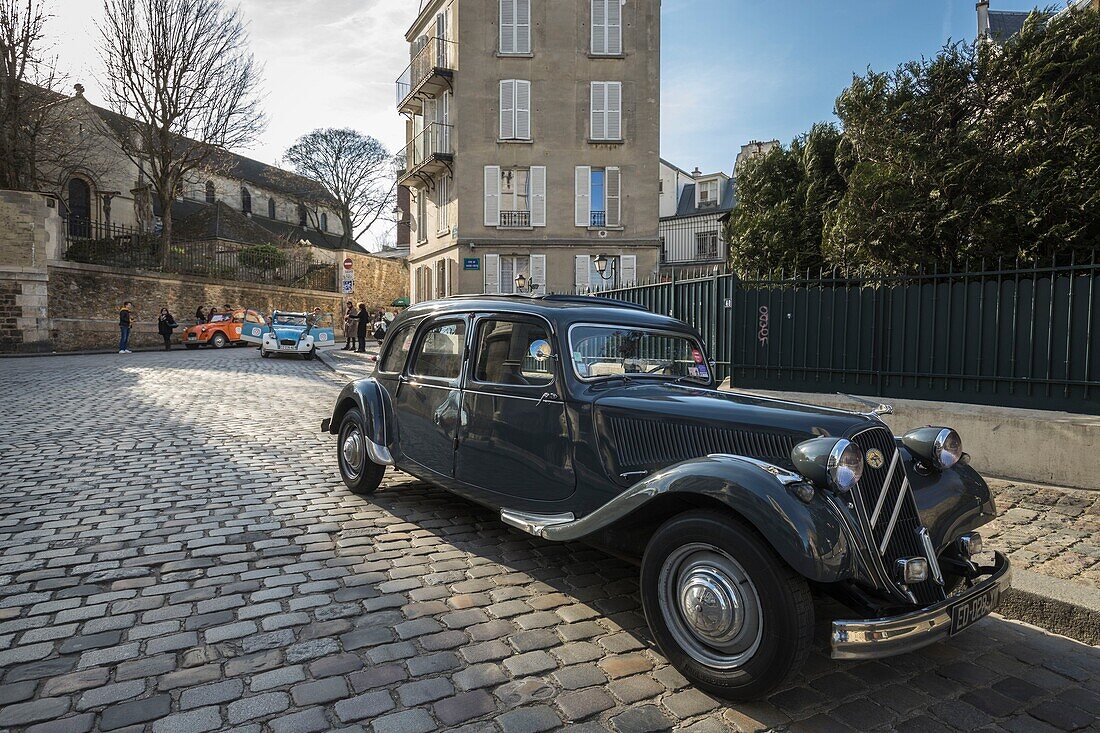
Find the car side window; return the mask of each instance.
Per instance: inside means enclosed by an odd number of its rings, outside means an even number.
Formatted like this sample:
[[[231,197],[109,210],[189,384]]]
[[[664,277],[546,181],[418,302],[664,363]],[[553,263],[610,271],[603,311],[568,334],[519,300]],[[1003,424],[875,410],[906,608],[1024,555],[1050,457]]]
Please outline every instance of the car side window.
[[[515,386],[548,386],[554,381],[554,364],[550,339],[543,325],[521,321],[497,320],[487,320],[480,323],[478,331],[477,361],[474,378],[477,382]]]
[[[398,330],[390,341],[387,351],[380,361],[379,371],[388,372],[394,373],[400,372],[404,367],[414,336],[416,324],[411,324]]]
[[[428,330],[421,339],[410,372],[418,376],[448,379],[455,379],[459,376],[465,339],[465,324],[462,320],[437,324]]]

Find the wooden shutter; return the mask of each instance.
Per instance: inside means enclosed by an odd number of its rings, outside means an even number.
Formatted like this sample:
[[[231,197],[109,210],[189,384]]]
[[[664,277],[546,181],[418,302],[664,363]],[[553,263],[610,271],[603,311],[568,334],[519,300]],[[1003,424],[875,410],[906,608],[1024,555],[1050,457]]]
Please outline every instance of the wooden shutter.
[[[622,186],[620,169],[615,167],[606,168],[605,182],[606,226],[621,226],[621,194]]]
[[[576,166],[575,171],[575,226],[588,227],[591,222],[591,168],[587,166]]]
[[[591,0],[591,29],[592,33],[591,46],[592,53],[598,55],[607,54],[607,12],[608,0]],[[613,0],[613,4],[617,4],[618,0]]]
[[[525,54],[531,52],[531,21],[530,0],[514,0],[515,4],[515,19],[514,23],[515,31],[515,45],[514,52]]]
[[[500,122],[499,134],[501,139],[512,139],[516,138],[515,119],[516,80],[501,80],[500,85],[500,104],[499,108]]]
[[[497,294],[500,292],[499,283],[500,259],[499,255],[495,254],[486,254],[484,257],[484,292],[487,294]]]
[[[637,281],[636,255],[622,255],[620,258],[621,269],[620,286],[629,286],[635,284]]]
[[[499,27],[500,25],[500,53],[505,54],[516,53],[516,4],[517,0],[500,0]]]
[[[584,292],[588,290],[590,286],[589,281],[590,259],[589,255],[575,255],[575,287],[578,292]]]
[[[617,55],[622,53],[622,3],[618,0],[607,0],[606,29],[606,49],[605,53],[612,55]]]
[[[606,113],[607,109],[607,85],[603,82],[591,82],[591,98],[590,102],[591,112],[591,138],[597,140],[606,139],[607,135]]]
[[[529,276],[532,283],[538,285],[538,291],[546,292],[546,256],[541,254],[534,254],[530,256],[530,265]]]
[[[533,166],[530,170],[529,182],[530,198],[530,219],[532,227],[541,227],[546,226],[546,166]]]
[[[622,82],[607,82],[606,87],[606,121],[605,126],[606,138],[612,140],[618,140],[622,138],[621,112],[622,106]]]
[[[501,171],[500,166],[484,166],[484,225],[495,227],[500,225],[500,191]]]
[[[515,80],[513,84],[514,94],[514,112],[515,116],[514,127],[514,138],[522,140],[527,140],[531,138],[531,81]]]
[[[454,270],[455,262],[448,258],[445,261],[445,277],[444,296],[449,297],[452,293],[452,284],[454,276]]]

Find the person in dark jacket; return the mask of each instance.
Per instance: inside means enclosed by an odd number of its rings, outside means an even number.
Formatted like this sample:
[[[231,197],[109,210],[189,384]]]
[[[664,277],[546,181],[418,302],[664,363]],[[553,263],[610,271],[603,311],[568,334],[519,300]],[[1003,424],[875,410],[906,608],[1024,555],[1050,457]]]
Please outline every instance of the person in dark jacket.
[[[170,350],[171,338],[174,330],[178,325],[174,318],[167,308],[162,308],[158,320],[158,332],[163,338],[166,351]]]
[[[125,301],[119,311],[119,321],[120,337],[118,354],[127,354],[132,353],[128,347],[131,329],[133,323],[135,319],[133,313],[133,304],[129,301]]]
[[[203,306],[200,305],[196,310],[195,315],[196,320],[197,324],[201,324],[206,323],[208,318]]]
[[[344,323],[344,327],[346,339],[345,347],[341,350],[355,350],[357,346],[356,330],[357,326],[357,312],[355,307],[353,301],[349,300],[347,304]]]
[[[370,321],[370,316],[365,303],[359,303],[357,318],[358,353],[365,353],[365,347],[367,335],[367,331]]]

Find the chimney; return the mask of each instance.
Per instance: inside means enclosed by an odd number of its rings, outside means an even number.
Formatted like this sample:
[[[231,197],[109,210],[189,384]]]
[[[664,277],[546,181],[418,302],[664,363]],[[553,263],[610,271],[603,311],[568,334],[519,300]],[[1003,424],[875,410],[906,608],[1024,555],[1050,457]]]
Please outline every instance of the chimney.
[[[75,96],[82,97],[85,91],[83,85],[79,83],[74,85]]]
[[[976,5],[977,21],[977,38],[987,37],[989,34],[989,0],[979,0]]]
[[[702,178],[703,173],[697,165],[691,174],[694,179]]]

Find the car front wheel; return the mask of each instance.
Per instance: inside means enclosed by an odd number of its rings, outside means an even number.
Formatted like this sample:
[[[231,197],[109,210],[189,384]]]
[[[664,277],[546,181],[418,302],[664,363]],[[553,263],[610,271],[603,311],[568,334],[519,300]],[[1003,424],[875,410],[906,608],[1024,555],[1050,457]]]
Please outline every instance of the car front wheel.
[[[226,336],[222,333],[218,331],[213,337],[210,342],[213,347],[217,349],[221,349],[227,346],[229,342]]]
[[[362,414],[356,407],[347,411],[341,421],[338,436],[338,459],[341,475],[344,482],[353,493],[361,495],[371,494],[379,487],[385,472],[385,466],[373,463],[368,458],[366,446],[367,437],[364,428],[365,422]]]
[[[262,344],[260,347],[260,354],[262,358],[268,358],[272,355]]]
[[[665,522],[650,539],[642,561],[641,586],[643,606],[649,626],[665,655],[678,670],[701,689],[728,700],[755,700],[775,689],[801,667],[809,651],[813,630],[813,605],[806,581],[785,565],[755,531],[731,515],[702,510],[684,513]]]

